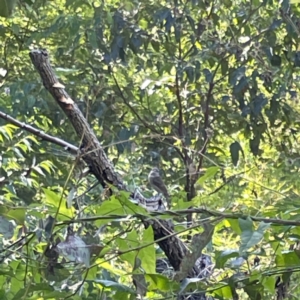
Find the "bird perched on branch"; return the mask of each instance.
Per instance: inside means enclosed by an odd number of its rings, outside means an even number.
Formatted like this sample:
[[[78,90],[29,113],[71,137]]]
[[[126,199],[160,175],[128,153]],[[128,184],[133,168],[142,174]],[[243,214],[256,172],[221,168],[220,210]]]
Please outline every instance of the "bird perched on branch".
[[[148,180],[153,189],[162,194],[165,198],[167,202],[168,208],[170,208],[170,197],[167,189],[160,175],[159,170],[157,167],[154,167],[150,172],[148,176]]]

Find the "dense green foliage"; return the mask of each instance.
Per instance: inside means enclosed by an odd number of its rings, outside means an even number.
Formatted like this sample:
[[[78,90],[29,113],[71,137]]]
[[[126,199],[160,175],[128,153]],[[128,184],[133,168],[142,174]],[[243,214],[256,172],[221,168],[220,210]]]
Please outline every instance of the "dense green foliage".
[[[188,246],[191,236],[202,231],[202,219],[208,217],[215,227],[212,240],[205,249],[216,265],[208,283],[190,283],[192,289],[206,290],[217,299],[231,299],[235,291],[243,299],[271,299],[275,294],[275,282],[278,275],[284,274],[283,281],[291,276],[288,299],[299,299],[298,272],[300,268],[300,253],[294,245],[300,238],[298,173],[300,165],[299,153],[300,125],[299,87],[300,47],[300,7],[287,1],[262,0],[166,1],[100,1],[84,0],[48,1],[44,0],[0,1],[0,80],[1,84],[0,111],[79,147],[80,142],[63,113],[44,87],[28,56],[30,49],[45,48],[50,52],[52,64],[58,77],[86,117],[116,168],[132,191],[138,186],[147,197],[153,193],[147,183],[147,176],[152,166],[160,166],[172,197],[172,211],[194,207],[206,207],[209,215],[183,214],[174,217],[175,229]],[[148,299],[165,299],[176,295],[186,283],[178,283],[166,274],[156,273],[155,261],[164,255],[154,242],[152,228],[145,229],[135,214],[147,214],[143,208],[133,209],[127,194],[119,193],[107,200],[104,191],[91,175],[85,176],[86,167],[82,161],[65,150],[0,119],[0,246],[1,252],[0,299],[92,299],[136,299],[136,289],[132,282],[132,274],[140,275],[145,280]],[[72,226],[82,250],[76,255],[59,255],[58,264],[51,264],[47,244],[64,241],[67,227],[64,222],[74,218],[78,221]],[[85,245],[93,245],[103,251],[86,260]],[[237,268],[231,258],[243,257],[247,262]],[[263,222],[270,218],[277,219],[276,223]],[[259,267],[254,266],[254,258],[259,258]],[[192,221],[192,227],[187,229],[186,220]]]

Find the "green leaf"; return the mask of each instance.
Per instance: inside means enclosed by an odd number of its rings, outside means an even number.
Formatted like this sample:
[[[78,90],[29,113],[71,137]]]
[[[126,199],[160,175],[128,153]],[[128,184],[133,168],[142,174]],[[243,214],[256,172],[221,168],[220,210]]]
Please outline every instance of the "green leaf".
[[[54,227],[55,221],[55,220],[50,214],[44,221],[43,219],[43,223],[44,229],[48,237],[50,238]]]
[[[300,67],[300,52],[298,51],[297,51],[294,56],[294,66],[296,67]]]
[[[300,264],[300,260],[296,253],[293,251],[286,251],[278,255],[276,255],[275,261],[277,266],[280,267],[294,267],[299,265]]]
[[[241,230],[239,220],[237,219],[228,219],[225,221],[229,222],[230,225],[232,229],[235,233],[240,235],[241,234]]]
[[[179,284],[175,282],[170,280],[166,277],[160,274],[145,274],[145,278],[147,282],[148,284],[149,282],[149,289],[151,290],[155,290],[157,289],[164,292],[167,292],[171,290],[176,290],[179,288]]]
[[[238,218],[240,228],[242,232],[245,231],[252,231],[253,229],[253,222],[250,218],[244,219],[239,218],[239,220]]]
[[[121,239],[119,238],[115,240],[117,245],[118,245],[119,249],[123,249],[121,250],[127,253],[125,253],[121,254],[121,258],[126,261],[130,264],[132,268],[135,266],[135,262],[137,254],[138,254],[138,250],[127,252],[126,250],[138,247],[140,243],[139,242],[138,235],[136,231],[131,231],[131,232],[127,234],[126,239]]]
[[[276,282],[276,278],[274,276],[270,276],[268,277],[264,277],[262,283],[263,285],[266,289],[268,291],[272,294],[276,293],[275,292]]]
[[[272,56],[270,61],[272,66],[279,66],[277,67],[281,66],[281,61],[282,63],[281,57],[278,55],[274,55]]]
[[[115,291],[120,291],[127,292],[134,295],[136,294],[134,290],[128,287],[127,286],[114,281],[108,280],[95,280],[95,282],[107,288],[111,288]]]
[[[253,101],[253,110],[254,114],[258,116],[260,114],[261,114],[263,107],[267,105],[268,101],[261,93],[260,95],[256,96]]]
[[[25,208],[11,208],[7,211],[6,215],[7,217],[15,220],[17,224],[22,225],[23,225],[25,220],[26,210]]]
[[[234,142],[230,145],[230,149],[231,159],[234,166],[237,166],[238,165],[239,157],[239,152],[243,150],[242,149],[241,146],[239,142],[236,141]]]
[[[221,298],[219,299],[232,299],[232,292],[230,287],[228,286],[223,286],[223,287],[218,289],[214,291],[214,294],[218,296],[219,297]]]
[[[155,273],[156,259],[154,243],[153,244],[147,247],[140,249],[138,257],[140,258],[142,263],[142,267],[146,273]],[[154,240],[154,236],[152,227],[148,227],[143,233],[142,238],[143,243],[147,244],[153,242]]]
[[[17,3],[17,0],[0,0],[0,16],[4,17],[8,17],[11,16]]]
[[[197,180],[197,184],[201,185],[206,181],[216,175],[216,174],[219,170],[220,168],[217,166],[213,166],[209,168],[208,168],[203,176],[201,177]]]
[[[3,216],[0,216],[0,234],[6,238],[7,239],[9,239],[13,237],[15,226]],[[23,223],[18,223],[21,224]]]
[[[221,65],[221,72],[224,77],[227,73],[228,71],[228,61],[226,60],[222,60]]]
[[[13,134],[16,128],[15,126],[8,124],[4,126],[1,126],[0,129],[0,133],[2,133],[7,139],[11,139],[13,138]]]
[[[232,86],[236,86],[237,83],[245,74],[246,69],[245,66],[241,66],[243,67],[240,67],[234,70],[230,70],[229,81],[229,82]]]
[[[58,210],[58,220],[68,220],[72,218],[73,218],[74,214],[75,211],[73,207],[68,208],[67,204],[67,200],[56,193],[50,190],[44,188],[43,190],[45,195],[44,199],[45,204],[46,204],[53,207]]]
[[[216,258],[216,268],[222,268],[226,265],[225,264],[229,259],[239,257],[239,251],[234,249],[230,249],[217,253]]]
[[[260,136],[258,133],[254,138],[249,141],[250,145],[251,152],[256,156],[259,155],[260,151],[259,147],[260,145]]]
[[[252,229],[253,227],[252,221],[249,219],[244,220],[240,219],[239,218],[240,225],[241,231],[242,229],[241,238],[240,253],[245,253],[245,251],[259,244],[263,237],[265,230],[270,227],[270,224],[269,224],[262,222],[259,225],[258,229],[253,231]]]
[[[123,215],[124,213],[124,208],[122,204],[118,199],[113,196],[108,200],[104,201],[101,206],[97,209],[97,212],[101,215],[108,215],[112,214]]]

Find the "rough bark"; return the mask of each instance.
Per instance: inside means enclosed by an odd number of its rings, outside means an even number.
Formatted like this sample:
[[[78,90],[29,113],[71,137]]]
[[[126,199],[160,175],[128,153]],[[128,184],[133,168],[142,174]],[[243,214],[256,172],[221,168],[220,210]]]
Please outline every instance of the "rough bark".
[[[59,82],[50,64],[48,52],[45,50],[34,50],[30,52],[30,57],[33,64],[39,73],[43,82],[44,87],[48,90],[67,116],[76,132],[78,137],[82,142],[83,150],[82,157],[83,159],[91,169],[92,172],[102,185],[106,188],[107,184],[112,185],[120,189],[125,189],[120,176],[115,171],[113,165],[107,157],[99,141],[75,102],[70,97],[65,90],[64,86]]]

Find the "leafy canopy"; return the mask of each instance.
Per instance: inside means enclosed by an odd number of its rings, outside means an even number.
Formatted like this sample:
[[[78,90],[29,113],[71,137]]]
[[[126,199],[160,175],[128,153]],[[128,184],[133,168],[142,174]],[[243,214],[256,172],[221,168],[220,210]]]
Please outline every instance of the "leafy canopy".
[[[171,194],[173,211],[194,207],[205,207],[215,228],[211,241],[204,250],[215,261],[215,270],[207,283],[190,281],[175,282],[167,271],[160,275],[155,267],[157,259],[163,257],[163,252],[154,244],[152,228],[144,229],[138,216],[150,217],[146,210],[131,203],[126,193],[118,193],[105,201],[105,192],[92,175],[85,176],[85,166],[81,160],[63,149],[4,120],[0,121],[0,217],[2,269],[0,273],[0,299],[55,299],[71,297],[75,299],[136,299],[136,293],[146,293],[147,298],[171,297],[184,290],[206,291],[218,299],[230,299],[237,293],[244,299],[269,299],[275,295],[275,283],[279,274],[284,282],[293,274],[291,299],[300,295],[296,274],[299,270],[299,251],[292,246],[299,238],[299,202],[298,171],[300,166],[299,153],[299,103],[298,99],[300,58],[299,45],[300,30],[298,1],[242,0],[142,1],[94,1],[88,0],[56,1],[36,0],[16,1],[0,0],[1,112],[80,147],[80,142],[63,113],[44,88],[28,57],[29,48],[45,48],[50,51],[52,64],[59,78],[85,115],[113,163],[132,191],[138,186],[148,197],[153,192],[147,184],[147,174],[153,166],[159,166]],[[202,231],[202,221],[207,215],[179,213],[172,217],[179,237],[186,242]],[[67,222],[75,218],[73,229],[77,234],[70,240],[66,240]],[[144,287],[142,292],[131,281],[137,277]],[[49,248],[49,238],[52,245],[59,244],[59,253]],[[191,229],[186,227],[186,220],[193,221]],[[276,223],[266,219],[278,219]]]

